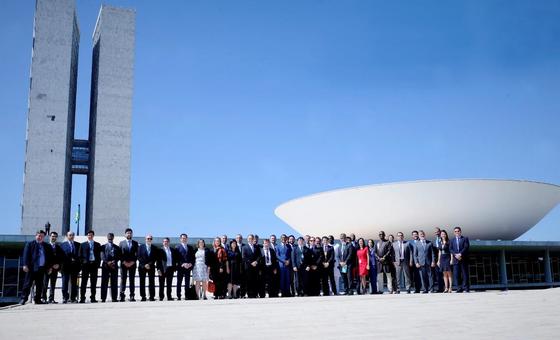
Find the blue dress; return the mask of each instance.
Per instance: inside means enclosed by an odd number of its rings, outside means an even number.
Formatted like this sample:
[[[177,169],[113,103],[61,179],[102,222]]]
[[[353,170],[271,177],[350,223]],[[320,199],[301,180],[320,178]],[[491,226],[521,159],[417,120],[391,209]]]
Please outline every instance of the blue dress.
[[[449,247],[449,242],[445,243],[440,243],[439,250],[441,255],[439,261],[440,262],[439,266],[441,271],[444,272],[450,272],[451,270],[451,265],[450,263],[451,259],[451,255]]]

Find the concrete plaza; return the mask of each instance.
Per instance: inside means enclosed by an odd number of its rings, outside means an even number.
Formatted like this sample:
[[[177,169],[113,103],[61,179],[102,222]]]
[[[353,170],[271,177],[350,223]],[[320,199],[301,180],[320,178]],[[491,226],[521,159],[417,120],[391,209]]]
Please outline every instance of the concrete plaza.
[[[532,339],[557,338],[560,333],[560,324],[558,317],[560,310],[560,288],[540,290],[510,291],[504,292],[494,291],[463,294],[448,294],[380,295],[262,299],[105,303],[89,304],[27,305],[0,309],[0,339],[12,339],[17,337],[54,339],[65,338],[64,334],[86,338],[110,339],[115,338],[164,338],[170,336],[180,336],[185,339],[199,338],[210,339],[270,339],[285,336],[295,339],[363,339],[388,338],[411,339],[445,338],[460,339]]]

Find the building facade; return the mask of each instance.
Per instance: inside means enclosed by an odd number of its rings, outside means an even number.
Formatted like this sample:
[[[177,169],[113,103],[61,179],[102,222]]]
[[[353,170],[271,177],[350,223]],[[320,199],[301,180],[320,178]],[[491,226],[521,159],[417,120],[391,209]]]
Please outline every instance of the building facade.
[[[102,233],[128,226],[129,220],[130,185],[130,156],[135,32],[135,14],[133,10],[103,6],[100,10],[94,36],[89,136],[84,140],[74,140],[79,45],[80,35],[76,13],[75,0],[37,0],[34,24],[24,172],[24,185],[21,208],[21,234],[29,234],[49,223],[52,230],[64,234],[70,229],[72,184],[72,175],[87,175],[86,214],[86,230],[94,228]]]
[[[21,213],[22,217],[21,234],[29,234],[49,222],[59,231],[68,231],[70,220],[71,188],[72,184],[71,159],[75,120],[77,72],[79,43],[80,38],[74,0],[38,0],[36,4],[36,11],[34,21],[32,54],[26,137],[26,153],[24,169],[24,183]]]

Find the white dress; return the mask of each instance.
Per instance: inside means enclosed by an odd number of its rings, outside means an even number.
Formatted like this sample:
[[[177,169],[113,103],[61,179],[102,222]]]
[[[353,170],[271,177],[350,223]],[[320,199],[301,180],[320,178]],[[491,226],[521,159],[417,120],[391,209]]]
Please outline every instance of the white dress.
[[[208,272],[208,268],[206,264],[205,263],[205,251],[200,249],[198,249],[195,254],[195,264],[193,270],[193,280],[196,281],[208,281],[209,279]]]

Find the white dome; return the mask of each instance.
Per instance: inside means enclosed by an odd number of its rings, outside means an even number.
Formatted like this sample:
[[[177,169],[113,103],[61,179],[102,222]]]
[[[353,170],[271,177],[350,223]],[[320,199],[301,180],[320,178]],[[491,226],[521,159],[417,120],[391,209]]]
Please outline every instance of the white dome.
[[[463,230],[463,234],[473,239],[491,240],[495,239],[512,240],[518,237],[534,226],[552,209],[560,202],[560,186],[532,181],[470,179],[468,180],[441,180],[406,182],[372,185],[330,191],[307,196],[289,201],[276,208],[275,213],[278,217],[303,235],[308,234],[316,236],[334,235],[336,239],[341,232],[354,233],[359,237],[376,239],[379,231],[383,230],[388,235],[401,231],[405,233],[405,238],[410,238],[411,230],[423,229],[429,238],[433,237],[433,227],[446,228],[452,238],[452,228],[459,225]]]

